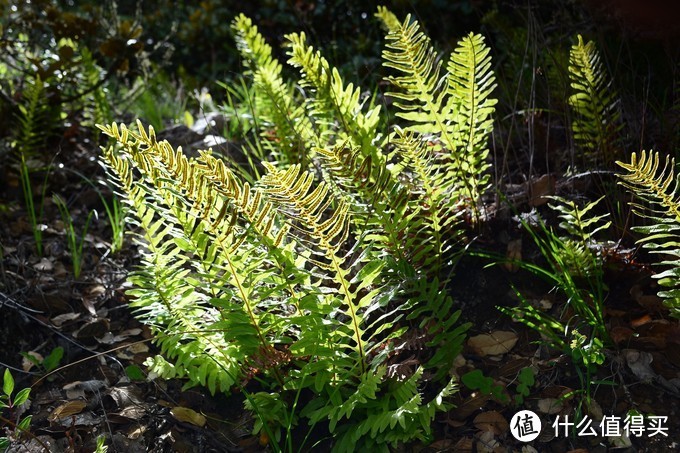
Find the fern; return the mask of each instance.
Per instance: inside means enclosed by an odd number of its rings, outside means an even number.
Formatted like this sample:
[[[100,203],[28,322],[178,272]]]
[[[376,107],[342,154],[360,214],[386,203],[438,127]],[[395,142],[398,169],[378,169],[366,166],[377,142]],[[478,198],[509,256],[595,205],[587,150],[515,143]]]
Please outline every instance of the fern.
[[[612,88],[612,83],[602,65],[600,57],[592,40],[585,44],[579,34],[578,41],[571,49],[569,59],[569,72],[570,82],[573,92],[569,98],[569,102],[575,113],[575,117],[572,123],[572,130],[577,144],[584,151],[585,165],[600,164],[607,165],[618,153],[617,141],[622,127],[618,105],[617,95]]]
[[[549,198],[558,202],[558,204],[549,204],[550,208],[557,213],[561,221],[558,226],[570,235],[561,239],[561,259],[567,266],[566,270],[578,276],[587,277],[593,277],[602,270],[601,266],[602,262],[601,257],[595,250],[597,244],[593,236],[597,233],[611,227],[611,222],[603,220],[609,215],[594,215],[590,213],[605,196],[580,208],[574,201],[551,195]]]
[[[79,47],[78,51],[81,56],[82,67],[85,80],[89,88],[93,89],[91,101],[85,107],[84,115],[89,121],[90,126],[98,124],[105,124],[111,121],[113,117],[112,109],[106,97],[106,92],[102,84],[102,69],[96,63],[91,52],[86,47]]]
[[[663,255],[664,259],[658,264],[667,270],[654,275],[664,289],[658,295],[666,299],[666,303],[675,317],[680,317],[680,248],[678,244],[680,237],[680,192],[677,187],[679,183],[675,173],[675,160],[667,156],[663,162],[658,152],[642,151],[639,156],[633,152],[630,163],[617,161],[617,164],[627,172],[618,176],[621,184],[633,192],[640,202],[631,202],[634,213],[649,220],[649,225],[632,227],[634,231],[644,234],[638,242],[655,254]]]
[[[252,73],[259,110],[259,116],[263,122],[260,126],[262,131],[263,142],[268,145],[267,150],[272,154],[272,158],[282,164],[293,164],[302,162],[307,156],[305,150],[312,144],[317,145],[319,139],[302,107],[295,104],[290,88],[281,78],[282,66],[272,55],[272,50],[250,19],[241,14],[232,22],[232,29],[235,35],[238,50]],[[276,140],[271,139],[271,131],[275,134]]]
[[[157,141],[153,129],[133,131],[115,124],[99,127],[117,143],[103,155],[141,228],[146,255],[134,275],[133,306],[139,319],[153,327],[161,353],[148,364],[163,377],[186,377],[188,386],[202,384],[215,393],[259,378],[267,388],[250,396],[248,404],[260,417],[258,428],[280,433],[279,423],[288,423],[288,429],[304,417],[313,425],[323,421],[337,438],[336,451],[375,446],[382,448],[413,439],[426,439],[435,413],[450,406],[444,401],[456,388],[448,374],[455,357],[461,352],[466,329],[441,277],[449,272],[466,248],[462,225],[464,187],[479,183],[476,200],[487,185],[484,149],[493,102],[488,97],[493,85],[487,51],[473,34],[461,47],[459,61],[453,62],[444,94],[448,103],[438,105],[436,115],[445,119],[444,129],[420,130],[412,122],[387,134],[380,130],[381,109],[363,99],[359,88],[344,82],[335,68],[299,34],[288,35],[290,64],[300,70],[305,99],[294,94],[271,50],[250,20],[240,15],[232,24],[237,44],[252,77],[256,119],[261,146],[248,159],[263,159],[251,176],[203,150],[198,158],[189,158],[166,142]],[[410,331],[423,338],[431,353],[410,373],[385,373],[389,362],[395,358],[402,337]],[[441,386],[430,400],[420,393],[427,380]],[[452,147],[440,145],[443,132],[452,136]],[[297,399],[309,391],[316,396],[310,402]]]
[[[315,96],[311,98],[308,106],[312,117],[316,123],[332,123],[331,128],[322,140],[323,145],[331,145],[347,140],[360,148],[364,156],[380,159],[381,154],[374,144],[378,138],[377,129],[380,117],[380,106],[369,107],[368,111],[364,112],[364,104],[361,100],[361,91],[351,83],[345,84],[336,68],[332,68],[328,62],[320,53],[306,43],[306,37],[304,33],[286,35],[290,48],[288,62],[295,67],[299,68],[302,75],[301,85],[316,91]],[[337,133],[334,128],[340,129]]]
[[[401,24],[393,14],[384,8],[380,8],[377,14],[388,30],[386,49],[383,53],[384,66],[395,70],[402,75],[387,78],[399,91],[387,93],[396,100],[394,105],[400,110],[396,115],[410,123],[405,129],[422,135],[424,139],[435,138],[436,142],[433,151],[439,164],[448,175],[448,186],[442,188],[445,192],[449,192],[453,202],[460,203],[464,201],[471,205],[474,218],[478,220],[480,213],[480,196],[489,186],[486,140],[492,128],[491,116],[497,101],[489,96],[495,88],[495,78],[491,69],[489,51],[480,35],[471,34],[461,40],[449,60],[446,74],[441,76],[441,62],[430,44],[430,40],[420,29],[419,24],[409,16]]]
[[[24,159],[29,160],[35,157],[39,149],[44,143],[48,135],[50,123],[49,118],[49,107],[47,101],[45,82],[38,75],[33,79],[27,79],[25,88],[23,94],[23,102],[18,105],[19,113],[17,117],[18,125],[16,139],[16,148]]]

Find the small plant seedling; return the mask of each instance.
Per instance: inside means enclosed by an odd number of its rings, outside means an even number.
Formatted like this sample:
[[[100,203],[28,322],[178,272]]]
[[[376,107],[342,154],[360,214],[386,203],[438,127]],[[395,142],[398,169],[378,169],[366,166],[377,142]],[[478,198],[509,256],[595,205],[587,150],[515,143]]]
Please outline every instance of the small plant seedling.
[[[49,355],[41,360],[34,355],[29,353],[22,352],[21,354],[24,358],[32,363],[36,366],[40,368],[43,372],[47,374],[57,369],[63,357],[64,351],[63,347],[56,347],[51,351]]]
[[[514,398],[515,402],[518,406],[523,404],[525,397],[529,396],[530,392],[530,388],[535,384],[535,372],[533,368],[529,367],[526,367],[521,369],[518,375],[518,383],[516,387],[516,394]]]
[[[464,374],[461,378],[462,383],[471,390],[479,390],[482,394],[491,396],[503,404],[509,403],[509,397],[505,392],[505,388],[501,385],[495,384],[493,378],[485,376],[480,370],[474,370]]]
[[[25,388],[16,393],[13,398],[15,384],[14,379],[9,369],[5,369],[2,385],[2,393],[0,396],[0,426],[4,431],[9,427],[10,434],[4,437],[0,437],[0,451],[5,451],[10,445],[12,440],[29,430],[32,416],[21,417],[16,415],[16,408],[27,402],[30,392],[30,388]],[[10,414],[5,414],[6,409]]]

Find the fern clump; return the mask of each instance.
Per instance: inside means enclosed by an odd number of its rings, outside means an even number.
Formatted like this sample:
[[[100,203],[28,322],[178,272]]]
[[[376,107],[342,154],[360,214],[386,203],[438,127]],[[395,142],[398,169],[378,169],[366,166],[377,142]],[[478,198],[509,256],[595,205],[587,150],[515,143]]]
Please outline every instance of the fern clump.
[[[619,153],[619,136],[622,126],[617,96],[612,87],[612,83],[603,66],[598,52],[593,41],[585,43],[579,34],[577,43],[571,48],[569,59],[569,72],[570,84],[573,91],[569,98],[569,103],[575,114],[572,124],[572,129],[576,143],[584,151],[585,165],[609,165]]]
[[[391,78],[403,123],[385,131],[381,107],[362,95],[360,87],[344,81],[337,70],[308,43],[304,33],[286,35],[288,63],[300,71],[299,90],[282,78],[282,67],[251,21],[241,15],[231,25],[251,81],[257,134],[244,151],[263,160],[244,169],[204,151],[194,159],[156,139],[153,128],[134,131],[116,124],[99,127],[117,143],[104,151],[103,158],[127,199],[140,231],[139,242],[146,250],[139,268],[132,276],[135,315],[153,328],[161,353],[148,363],[162,377],[187,377],[187,385],[206,385],[213,393],[239,386],[246,388],[248,406],[258,417],[256,429],[270,431],[276,439],[304,419],[312,426],[326,422],[340,452],[360,447],[380,447],[428,437],[434,414],[451,406],[445,399],[457,390],[449,369],[460,352],[468,325],[459,322],[460,312],[443,288],[465,246],[464,217],[481,219],[481,197],[489,183],[486,145],[495,101],[489,96],[495,86],[488,49],[479,35],[466,36],[452,56],[443,79],[429,67],[436,60],[421,60],[408,49],[409,44],[433,53],[414,20],[401,23],[385,9],[378,10],[389,31],[385,62],[401,73]],[[410,334],[423,338],[432,354],[396,371],[393,366]],[[247,393],[247,382],[256,377],[266,389],[254,394]],[[432,391],[423,394],[425,382]]]
[[[648,225],[633,227],[633,230],[644,235],[638,242],[655,254],[662,255],[663,259],[659,264],[666,269],[654,276],[665,289],[658,292],[659,296],[666,299],[666,303],[675,317],[680,317],[680,249],[677,244],[680,237],[680,192],[678,188],[678,180],[675,173],[675,160],[667,156],[663,160],[657,152],[643,151],[639,154],[632,153],[630,162],[616,162],[627,172],[618,175],[621,184],[630,190],[641,202],[631,202],[634,214],[648,220]]]

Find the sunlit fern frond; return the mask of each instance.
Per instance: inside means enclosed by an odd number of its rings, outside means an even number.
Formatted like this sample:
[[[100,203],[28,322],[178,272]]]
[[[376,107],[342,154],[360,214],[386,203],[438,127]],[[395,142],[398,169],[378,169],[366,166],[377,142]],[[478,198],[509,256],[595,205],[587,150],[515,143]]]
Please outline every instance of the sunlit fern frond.
[[[667,270],[654,276],[666,290],[659,291],[659,296],[663,297],[675,317],[680,317],[680,183],[675,171],[675,159],[666,156],[662,167],[662,160],[658,152],[642,151],[639,156],[632,152],[631,162],[617,162],[627,173],[618,175],[621,184],[631,190],[641,203],[632,202],[633,211],[639,216],[647,219],[648,225],[633,227],[633,230],[644,235],[639,241],[654,254],[661,255],[664,259],[658,264]]]
[[[345,84],[336,68],[331,66],[321,53],[307,44],[305,33],[285,35],[290,47],[288,53],[290,57],[288,62],[295,67],[299,68],[302,75],[301,86],[310,88],[310,106],[312,115],[317,122],[330,124],[331,129],[319,145],[325,147],[349,139],[353,145],[361,148],[363,156],[371,156],[375,159],[382,158],[376,146],[379,136],[377,129],[380,117],[380,106],[373,106],[366,109],[360,88],[351,83]],[[332,131],[338,129],[337,133]]]
[[[556,196],[550,196],[546,198],[549,198],[557,202],[557,204],[549,204],[550,208],[557,212],[558,216],[561,220],[559,227],[566,231],[575,239],[586,245],[591,245],[595,243],[593,236],[600,231],[605,230],[611,226],[611,221],[604,221],[609,214],[596,215],[592,212],[596,207],[604,198],[604,196],[592,202],[587,203],[583,206],[579,206],[575,201]]]
[[[480,216],[480,196],[489,186],[487,141],[492,128],[492,116],[496,100],[490,97],[495,85],[488,48],[480,35],[471,34],[459,42],[447,65],[447,73],[441,76],[442,61],[438,57],[428,38],[420,29],[418,22],[409,17],[401,24],[385,9],[381,7],[376,15],[382,19],[389,33],[386,38],[386,47],[383,52],[384,66],[396,71],[400,74],[387,78],[397,90],[387,94],[395,99],[394,105],[400,110],[395,114],[408,122],[404,130],[421,134],[423,138],[430,141],[440,165],[444,166],[449,180],[443,182],[449,186],[452,197],[457,198],[472,209],[474,220]]]
[[[376,16],[382,20],[388,30],[383,58],[383,65],[398,72],[397,76],[389,76],[387,80],[399,91],[386,93],[395,100],[394,105],[400,110],[395,114],[408,122],[407,129],[421,134],[440,135],[443,145],[450,150],[454,148],[453,137],[448,137],[446,124],[449,120],[446,116],[447,107],[444,90],[441,89],[440,78],[442,62],[438,58],[428,36],[420,30],[419,22],[412,20],[410,15],[401,23],[385,8],[380,7]]]
[[[312,145],[317,143],[319,139],[302,105],[293,99],[291,87],[285,83],[281,75],[282,65],[273,57],[272,50],[251,20],[242,14],[233,19],[232,28],[235,35],[237,46],[243,60],[252,72],[261,123],[262,141],[273,158],[283,164],[293,164],[309,158],[306,150]]]
[[[274,354],[274,341],[268,334],[273,325],[283,322],[276,312],[286,312],[295,306],[295,292],[285,278],[278,277],[279,273],[297,275],[293,258],[282,243],[286,228],[274,220],[275,213],[262,197],[209,155],[205,155],[202,161],[189,160],[179,151],[173,150],[167,142],[157,142],[152,128],[147,134],[142,127],[137,133],[115,125],[101,129],[117,140],[122,149],[117,152],[110,148],[103,157],[121,182],[143,234],[144,245],[150,250],[139,270],[132,278],[137,288],[133,293],[140,318],[159,330],[158,342],[165,357],[176,362],[172,365],[162,357],[155,360],[156,371],[169,378],[175,373],[190,378],[189,384],[205,384],[213,391],[233,385],[244,375],[247,364],[257,358]],[[275,288],[289,294],[293,300],[267,300],[264,296]],[[141,171],[141,179],[133,176],[132,167]]]
[[[407,204],[406,215],[408,219],[406,232],[407,236],[404,240],[411,264],[423,269],[431,275],[436,276],[445,264],[451,265],[451,250],[462,251],[462,223],[459,199],[452,195],[452,187],[444,166],[437,161],[435,152],[423,137],[411,131],[406,131],[396,127],[392,139],[393,150],[389,159],[396,162],[391,169],[394,174],[399,176],[401,183],[410,188],[410,196]]]
[[[269,172],[259,181],[263,190],[275,204],[278,211],[290,222],[292,234],[296,236],[299,244],[309,251],[309,262],[326,271],[326,278],[333,282],[336,294],[328,294],[325,302],[335,311],[344,315],[350,321],[339,326],[323,341],[329,341],[355,352],[355,356],[340,360],[335,365],[357,375],[364,373],[367,366],[367,350],[373,343],[372,337],[376,332],[367,330],[365,314],[385,304],[386,300],[379,298],[381,287],[379,276],[384,263],[375,258],[364,264],[360,256],[352,260],[353,254],[343,249],[350,234],[349,205],[343,200],[333,203],[329,186],[322,182],[315,185],[313,173],[302,171],[299,165],[292,166],[285,170],[280,170],[266,163]]]
[[[493,128],[493,116],[497,99],[490,97],[496,87],[495,76],[491,68],[490,50],[481,35],[471,33],[459,41],[447,65],[448,75],[448,92],[454,101],[452,133],[457,144],[456,152],[460,154],[459,158],[450,160],[457,178],[465,178],[468,182],[463,184],[463,197],[469,198],[476,208],[481,194],[489,188],[490,170],[488,141]]]
[[[675,159],[667,155],[663,163],[663,167],[661,167],[662,160],[658,152],[646,151],[642,150],[638,159],[637,153],[632,153],[630,163],[617,161],[618,165],[628,172],[624,174],[619,174],[620,183],[630,190],[640,199],[645,202],[647,206],[636,203],[632,204],[636,214],[642,217],[650,216],[655,217],[664,216],[680,223],[680,193],[678,189],[678,181],[675,174]]]
[[[619,153],[619,137],[622,127],[618,102],[618,98],[612,87],[612,82],[602,64],[600,56],[593,41],[584,43],[582,36],[578,35],[578,42],[571,48],[569,60],[569,74],[572,93],[569,98],[569,103],[575,112],[575,117],[572,123],[572,129],[576,143],[584,152],[585,165],[592,164],[608,165]]]

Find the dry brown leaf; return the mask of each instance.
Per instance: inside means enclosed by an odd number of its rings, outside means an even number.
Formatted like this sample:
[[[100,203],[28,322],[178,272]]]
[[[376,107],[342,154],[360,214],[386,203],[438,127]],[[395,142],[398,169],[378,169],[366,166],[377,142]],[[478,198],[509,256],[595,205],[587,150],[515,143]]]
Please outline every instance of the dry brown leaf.
[[[643,293],[642,287],[638,284],[632,286],[629,292],[630,294],[637,303],[651,312],[654,313],[666,311],[667,309],[664,304],[662,298],[656,295],[647,295]]]
[[[622,326],[616,326],[610,329],[610,337],[614,343],[618,345],[626,342],[630,341],[635,333],[632,329]]]
[[[62,404],[52,411],[48,418],[49,421],[54,421],[74,415],[79,414],[87,405],[86,401],[78,400],[72,400],[66,402]]]
[[[651,354],[646,352],[628,349],[623,351],[624,357],[628,366],[636,377],[641,381],[647,383],[653,382],[657,375],[650,366],[653,358]]]
[[[529,196],[529,205],[533,207],[543,205],[550,200],[544,196],[554,195],[555,191],[556,179],[553,175],[544,174],[537,179],[532,180],[529,184],[528,188]]]
[[[80,317],[80,313],[66,313],[54,317],[50,319],[50,320],[55,327],[60,327],[66,322],[75,320],[79,318]]]
[[[483,334],[471,337],[468,341],[468,346],[481,356],[494,355],[499,355],[507,353],[514,347],[518,340],[517,336],[514,332],[508,331],[502,331],[498,330],[488,334]]]
[[[508,422],[502,414],[496,411],[486,411],[488,412],[483,412],[476,416],[473,423],[476,428],[483,431],[490,431],[498,436],[509,431],[509,426]]]
[[[44,272],[48,272],[52,270],[53,268],[53,263],[47,258],[42,258],[40,261],[33,266],[35,270]]]
[[[500,445],[493,432],[487,431],[483,431],[480,435],[476,435],[477,441],[476,445],[478,453],[493,453],[498,446]]]
[[[428,445],[428,449],[432,449],[435,451],[451,451],[451,450],[454,446],[454,441],[451,439],[443,439],[434,442]]]
[[[181,422],[186,422],[192,424],[196,426],[203,427],[206,423],[206,417],[199,413],[189,408],[177,406],[170,410],[171,415],[177,420]]]
[[[482,407],[492,398],[488,395],[484,395],[479,392],[474,393],[463,401],[456,404],[456,410],[451,412],[449,414],[452,419],[461,421],[465,420],[474,413],[478,411]]]
[[[557,398],[542,398],[537,403],[539,411],[545,414],[551,415],[560,413],[564,408],[562,400]]]
[[[517,272],[519,269],[519,265],[516,263],[522,259],[522,239],[520,238],[508,242],[506,254],[506,259],[509,260],[503,263],[506,270],[513,273]]]
[[[652,321],[652,319],[650,315],[649,314],[645,314],[639,318],[631,320],[630,324],[632,328],[636,328],[646,324]]]

